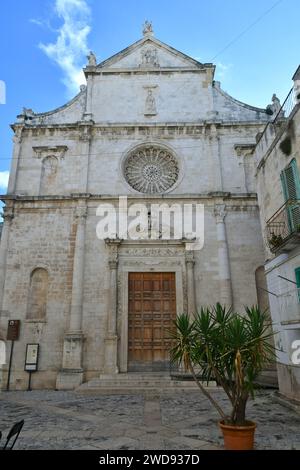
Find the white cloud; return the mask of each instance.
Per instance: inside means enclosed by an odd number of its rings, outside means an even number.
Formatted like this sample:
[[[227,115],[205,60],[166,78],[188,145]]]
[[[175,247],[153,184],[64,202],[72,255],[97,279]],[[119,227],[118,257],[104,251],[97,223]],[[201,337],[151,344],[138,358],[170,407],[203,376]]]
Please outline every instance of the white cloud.
[[[30,19],[29,22],[39,26],[44,26],[44,22],[40,20],[36,19],[32,18],[34,19]]]
[[[82,69],[83,64],[86,63],[85,57],[88,52],[87,38],[91,28],[89,24],[90,20],[90,8],[85,0],[55,0],[55,14],[64,22],[57,31],[57,37],[56,42],[47,44],[39,44],[39,46],[51,60],[53,60],[62,70],[64,75],[63,82],[66,86],[70,95],[78,93],[80,85],[86,82]]]
[[[3,190],[3,189],[6,190],[7,188],[9,176],[9,171],[0,171],[0,189]]]

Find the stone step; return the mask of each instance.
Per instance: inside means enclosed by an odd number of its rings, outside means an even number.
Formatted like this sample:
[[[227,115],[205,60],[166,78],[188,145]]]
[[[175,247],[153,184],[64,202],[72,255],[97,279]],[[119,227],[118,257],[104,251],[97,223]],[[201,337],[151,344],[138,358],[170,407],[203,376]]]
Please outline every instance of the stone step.
[[[94,382],[87,385],[84,384],[80,387],[86,387],[90,388],[91,387],[95,388],[108,387],[125,387],[129,388],[144,387],[159,387],[157,388],[164,387],[174,388],[178,387],[193,388],[197,388],[197,384],[193,383],[171,382],[161,383],[163,382],[124,382],[122,383],[118,382],[108,381],[106,382]]]
[[[79,387],[76,391],[76,393],[83,394],[94,394],[107,395],[138,394],[147,395],[147,394],[156,396],[162,394],[167,393],[173,394],[176,390],[176,393],[185,392],[192,389],[182,388],[172,388],[168,387],[154,388],[145,387],[127,388],[104,387],[98,388],[83,388]]]
[[[198,387],[194,380],[178,380],[178,377],[173,381],[169,374],[162,374],[154,373],[144,374],[130,373],[128,374],[117,374],[113,375],[107,374],[103,374],[98,378],[94,378],[78,387],[77,391],[108,391],[115,390],[119,392],[124,391],[142,391],[151,390],[155,391],[162,390],[183,390],[198,389]],[[215,382],[210,382],[208,385],[205,381],[201,383],[205,386],[212,387],[216,386]]]

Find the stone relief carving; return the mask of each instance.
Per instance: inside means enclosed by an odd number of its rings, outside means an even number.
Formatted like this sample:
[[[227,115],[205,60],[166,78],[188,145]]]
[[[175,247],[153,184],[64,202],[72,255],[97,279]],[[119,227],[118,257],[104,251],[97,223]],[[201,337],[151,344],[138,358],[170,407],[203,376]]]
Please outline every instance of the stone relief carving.
[[[143,260],[137,261],[139,260],[124,260],[126,261],[122,261],[122,266],[143,267],[151,265],[156,266],[164,266],[165,268],[166,264],[165,261],[147,260],[148,261]],[[179,260],[175,261],[168,261],[167,265],[168,267],[175,266],[182,266],[182,262]]]
[[[140,257],[153,257],[170,256],[174,256],[183,255],[183,249],[181,248],[127,248],[123,249],[123,247],[120,252],[120,256],[121,255]]]
[[[151,48],[150,48],[149,47],[144,49],[141,52],[141,61],[140,66],[150,66],[159,67],[159,62],[158,58],[157,49]]]
[[[129,154],[124,163],[124,176],[129,185],[134,189],[142,193],[163,193],[172,187],[178,179],[179,173],[179,167],[176,158],[169,152],[156,145],[150,145],[135,150]]]
[[[155,115],[157,114],[155,96],[154,98],[152,89],[149,88],[148,90],[146,99],[145,104],[145,109],[144,113],[146,116],[150,116]]]

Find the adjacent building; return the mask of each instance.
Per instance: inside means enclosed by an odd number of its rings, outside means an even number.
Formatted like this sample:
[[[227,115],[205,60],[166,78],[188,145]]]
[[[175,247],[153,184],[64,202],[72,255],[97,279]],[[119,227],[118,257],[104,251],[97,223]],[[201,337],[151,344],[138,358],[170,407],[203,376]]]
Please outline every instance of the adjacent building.
[[[300,67],[293,76],[294,84],[282,106],[278,108],[263,132],[257,136],[258,140],[254,153],[257,166],[257,188],[264,241],[266,261],[265,266],[269,296],[269,300],[277,351],[277,364],[279,387],[281,393],[291,399],[300,400]]]

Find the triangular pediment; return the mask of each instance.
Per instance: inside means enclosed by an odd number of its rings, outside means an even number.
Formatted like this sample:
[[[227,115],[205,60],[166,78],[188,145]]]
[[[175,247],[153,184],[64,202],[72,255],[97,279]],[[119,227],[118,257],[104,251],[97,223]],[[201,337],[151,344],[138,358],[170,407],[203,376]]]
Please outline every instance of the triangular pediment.
[[[161,69],[178,68],[201,69],[214,66],[211,64],[203,64],[181,52],[173,48],[153,37],[145,37],[96,66],[96,70],[107,69],[116,70],[123,69]]]

